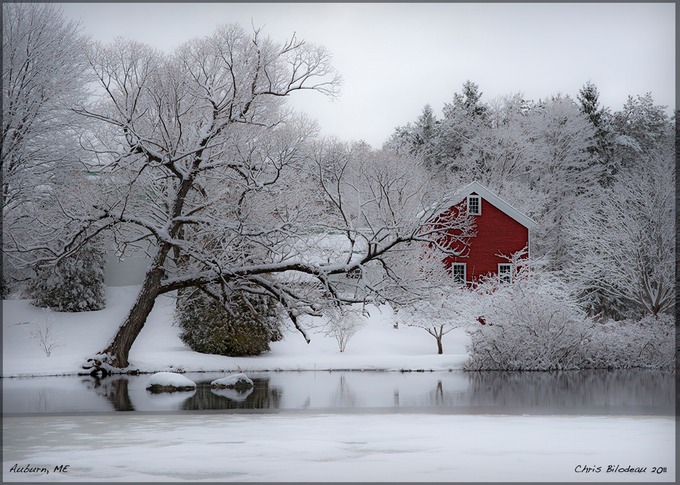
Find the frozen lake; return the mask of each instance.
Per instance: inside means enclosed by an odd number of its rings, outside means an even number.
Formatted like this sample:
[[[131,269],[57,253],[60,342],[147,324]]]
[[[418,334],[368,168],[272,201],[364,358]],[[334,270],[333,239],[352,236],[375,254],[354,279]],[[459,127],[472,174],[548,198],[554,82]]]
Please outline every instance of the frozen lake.
[[[184,374],[199,385],[193,393],[152,394],[145,389],[148,374],[98,380],[86,377],[3,378],[3,481],[84,482],[111,481],[158,482],[378,481],[553,482],[675,482],[674,372],[636,371],[605,372],[513,373],[417,372],[295,372],[249,373],[256,386],[250,392],[211,391],[209,383],[223,373]]]
[[[644,370],[623,371],[574,371],[553,373],[485,372],[286,372],[248,373],[255,383],[255,388],[242,394],[233,390],[211,390],[209,385],[212,380],[223,377],[225,373],[188,373],[184,375],[198,384],[194,392],[153,394],[145,389],[149,375],[115,377],[99,380],[87,376],[12,378],[3,378],[3,412],[5,416],[28,414],[110,413],[119,411],[164,412],[202,411],[275,413],[280,412],[359,412],[382,413],[408,412],[449,414],[582,415],[642,415],[673,416],[675,411],[675,374],[671,372]]]

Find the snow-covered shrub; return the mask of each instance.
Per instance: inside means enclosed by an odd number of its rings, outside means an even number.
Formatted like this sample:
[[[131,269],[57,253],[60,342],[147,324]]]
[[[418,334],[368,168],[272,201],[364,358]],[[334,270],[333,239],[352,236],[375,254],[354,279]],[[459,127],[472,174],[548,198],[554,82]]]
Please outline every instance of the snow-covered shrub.
[[[326,335],[333,337],[337,341],[340,352],[344,352],[349,341],[357,332],[363,324],[361,316],[352,310],[345,310],[341,308],[332,307],[325,313],[328,319],[324,329]]]
[[[509,286],[487,281],[477,289],[478,303],[475,307],[485,323],[470,331],[469,359],[465,366],[466,370],[558,370],[598,368],[616,369],[629,368],[671,368],[675,362],[675,326],[673,317],[661,313],[657,318],[651,316],[638,320],[610,321],[597,323],[588,318],[566,286],[556,275],[534,264],[529,264],[516,275]]]
[[[583,367],[583,346],[589,342],[592,331],[592,323],[577,305],[563,284],[551,273],[526,265],[514,276],[512,284],[501,284],[489,281],[479,286],[479,297],[480,325],[470,332],[469,359],[464,367],[469,370],[542,370],[577,369]]]
[[[56,265],[42,268],[37,271],[34,284],[30,290],[30,295],[34,300],[34,306],[50,308],[62,312],[77,312],[101,310],[106,306],[104,277],[105,259],[103,251],[99,244],[88,244],[74,254],[59,261]]]
[[[281,321],[279,308],[275,300],[269,296],[239,292],[232,294],[228,311],[222,303],[202,293],[179,296],[176,314],[177,321],[182,330],[180,337],[192,350],[204,353],[231,356],[250,356],[259,355],[270,350],[269,343],[281,339],[280,325]]]
[[[421,328],[436,339],[438,354],[443,354],[443,337],[454,329],[466,326],[474,322],[475,306],[475,293],[471,290],[464,286],[442,286],[431,290],[429,297],[400,308],[397,313],[397,323],[415,327]]]
[[[672,368],[675,364],[676,345],[675,336],[675,322],[673,316],[662,314],[657,318],[649,316],[639,320],[610,321],[594,325],[592,336],[585,349],[585,358],[584,367],[617,369],[634,368]]]

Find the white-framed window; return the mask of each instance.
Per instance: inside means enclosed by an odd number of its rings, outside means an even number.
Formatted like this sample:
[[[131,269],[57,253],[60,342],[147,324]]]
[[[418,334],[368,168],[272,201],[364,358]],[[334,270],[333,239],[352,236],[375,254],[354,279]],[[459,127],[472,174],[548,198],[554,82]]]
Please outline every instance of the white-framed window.
[[[498,277],[500,283],[512,283],[512,264],[506,263],[499,263],[498,266]]]
[[[481,197],[478,195],[469,195],[467,198],[467,211],[469,215],[481,215]]]
[[[453,277],[454,283],[462,285],[466,284],[466,263],[453,263],[451,267],[452,277]]]

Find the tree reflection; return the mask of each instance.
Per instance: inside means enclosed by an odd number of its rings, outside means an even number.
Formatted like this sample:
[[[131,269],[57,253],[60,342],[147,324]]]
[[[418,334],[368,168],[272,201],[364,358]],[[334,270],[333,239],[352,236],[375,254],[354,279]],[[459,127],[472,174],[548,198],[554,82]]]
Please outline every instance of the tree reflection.
[[[366,384],[356,384],[349,376],[329,374],[335,385],[328,387],[325,394],[316,389],[316,396],[328,402],[329,408],[358,408],[389,404],[400,407],[457,409],[464,412],[474,412],[588,414],[633,414],[674,415],[675,393],[675,371],[630,369],[613,371],[600,370],[549,372],[468,372],[435,376],[424,387],[422,379],[427,377],[413,375],[405,383],[402,375],[380,374],[380,380],[395,379],[395,386],[385,386],[384,394],[367,392]],[[215,390],[210,388],[210,380],[197,383],[196,393],[187,397],[176,395],[175,410],[281,409],[284,389],[289,388],[291,402],[299,402],[299,410],[311,407],[311,395],[305,395],[296,379],[270,381],[269,377],[253,378],[254,387],[241,394],[233,389]],[[105,378],[86,377],[81,379],[85,387],[108,401],[115,411],[136,411],[129,392],[139,392],[137,376],[109,376]],[[52,399],[41,406],[39,412],[54,412],[62,403],[53,404]],[[39,399],[53,388],[45,386],[43,390],[38,386]],[[80,401],[82,396],[77,393],[71,393],[72,402]],[[13,391],[18,402],[23,394]],[[137,407],[150,404],[145,401]]]
[[[91,377],[81,380],[87,388],[104,397],[111,403],[116,411],[135,411],[129,395],[128,384],[128,378],[117,376],[106,377],[107,378]]]
[[[656,370],[633,369],[622,371],[593,370],[583,371],[539,372],[468,372],[470,405],[483,406],[491,405],[501,407],[534,407],[548,409],[565,409],[583,411],[601,409],[627,411],[647,409],[656,410],[672,409],[674,401],[675,376],[673,372],[660,372]]]
[[[356,398],[355,394],[350,387],[344,375],[340,374],[339,383],[336,391],[332,401],[337,407],[356,407]]]
[[[209,410],[232,409],[279,409],[281,402],[282,390],[278,387],[269,387],[269,379],[262,378],[253,380],[254,387],[242,393],[232,390],[212,390],[209,382],[197,383],[196,393],[194,394],[184,402],[181,409],[186,410]]]

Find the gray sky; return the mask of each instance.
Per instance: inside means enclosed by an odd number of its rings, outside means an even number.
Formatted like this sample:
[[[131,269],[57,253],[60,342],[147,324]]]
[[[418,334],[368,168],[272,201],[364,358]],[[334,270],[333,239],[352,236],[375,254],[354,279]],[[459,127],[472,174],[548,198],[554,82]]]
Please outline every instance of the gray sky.
[[[655,103],[675,108],[675,3],[222,3],[71,3],[61,5],[66,16],[81,20],[84,32],[105,43],[118,36],[141,41],[168,52],[188,39],[211,34],[217,24],[234,23],[263,27],[266,35],[283,42],[295,31],[299,38],[326,46],[334,56],[334,64],[343,78],[342,96],[334,102],[316,93],[302,92],[290,99],[294,106],[319,121],[322,133],[348,140],[364,140],[378,149],[396,127],[414,121],[428,102],[440,118],[443,104],[451,101],[467,79],[479,84],[483,101],[518,92],[535,101],[559,93],[574,97],[589,79],[599,88],[602,104],[619,111],[629,95],[652,93]]]

